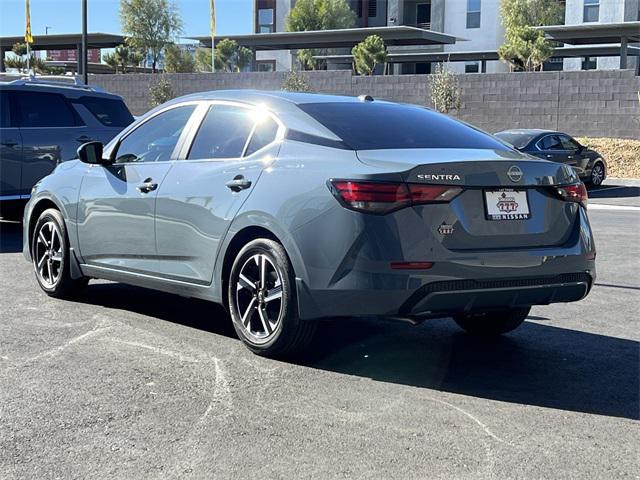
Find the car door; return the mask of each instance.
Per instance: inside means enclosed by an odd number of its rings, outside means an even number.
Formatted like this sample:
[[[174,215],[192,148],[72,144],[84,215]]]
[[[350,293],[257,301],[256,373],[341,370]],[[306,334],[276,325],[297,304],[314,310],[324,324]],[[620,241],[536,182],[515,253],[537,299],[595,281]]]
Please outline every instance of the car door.
[[[84,262],[93,266],[137,272],[155,273],[157,269],[157,253],[155,241],[155,205],[158,189],[176,157],[186,125],[197,106],[193,103],[173,106],[161,111],[126,133],[118,142],[111,153],[113,164],[105,166],[101,165],[90,166],[81,184],[77,217],[80,253]]]
[[[59,162],[75,158],[77,148],[86,141],[87,133],[87,128],[65,97],[61,94],[37,91],[32,91],[35,87],[30,86],[28,91],[19,91],[11,92],[15,100],[15,109],[23,144],[23,161],[21,181],[21,191],[29,193],[33,185],[42,178],[52,172]]]
[[[567,154],[558,135],[556,134],[548,134],[537,142],[537,147],[540,151],[539,157],[548,160],[561,163],[565,163],[568,161]]]
[[[158,254],[163,261],[162,266],[165,275],[181,280],[199,284],[207,284],[211,282],[218,249],[235,215],[252,190],[265,166],[265,160],[275,158],[279,144],[277,140],[284,130],[275,118],[263,111],[227,102],[216,102],[202,105],[200,113],[203,118],[191,143],[186,142],[180,160],[176,161],[159,190],[156,211],[156,225]]]
[[[589,160],[586,156],[582,154],[582,149],[579,143],[569,136],[564,134],[558,136],[563,146],[563,149],[566,154],[566,163],[574,168],[580,177],[585,177],[587,165]]]
[[[10,106],[10,94],[7,90],[0,92],[0,139],[0,201],[18,200],[30,193],[24,192],[21,187],[22,163],[22,140],[19,129],[13,124]]]

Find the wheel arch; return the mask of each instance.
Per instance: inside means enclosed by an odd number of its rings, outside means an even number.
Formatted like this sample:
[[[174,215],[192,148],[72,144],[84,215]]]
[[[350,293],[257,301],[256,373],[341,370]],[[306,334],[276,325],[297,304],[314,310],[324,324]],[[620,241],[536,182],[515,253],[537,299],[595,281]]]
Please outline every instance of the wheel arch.
[[[306,278],[306,270],[300,256],[300,254],[292,238],[272,220],[267,222],[257,222],[254,216],[251,224],[243,222],[241,218],[227,236],[221,258],[216,269],[220,287],[220,297],[224,306],[228,309],[226,292],[229,273],[234,260],[241,249],[249,242],[258,238],[267,238],[276,241],[282,245],[292,265],[296,277],[301,277]]]

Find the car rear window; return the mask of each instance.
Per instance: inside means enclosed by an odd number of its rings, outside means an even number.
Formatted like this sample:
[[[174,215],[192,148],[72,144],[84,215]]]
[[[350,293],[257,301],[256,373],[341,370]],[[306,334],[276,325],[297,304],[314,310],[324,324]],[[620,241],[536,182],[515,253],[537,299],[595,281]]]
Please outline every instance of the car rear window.
[[[122,100],[106,98],[85,96],[80,98],[79,102],[87,108],[95,117],[99,121],[105,126],[116,127],[126,127],[134,120],[132,115]]]
[[[338,136],[350,147],[356,150],[438,148],[487,149],[508,150],[508,147],[491,136],[463,123],[449,117],[421,107],[378,102],[329,102],[301,104],[298,107],[322,124]]]
[[[495,134],[495,136],[519,149],[524,148],[537,134],[524,133],[518,132],[500,132]]]

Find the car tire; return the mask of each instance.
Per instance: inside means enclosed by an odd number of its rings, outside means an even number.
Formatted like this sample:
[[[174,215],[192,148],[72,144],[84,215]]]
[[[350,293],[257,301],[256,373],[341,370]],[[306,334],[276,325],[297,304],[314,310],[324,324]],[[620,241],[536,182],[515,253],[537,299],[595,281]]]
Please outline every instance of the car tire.
[[[297,354],[309,344],[316,329],[316,321],[302,321],[298,315],[294,271],[283,246],[277,242],[269,239],[256,239],[244,246],[237,255],[230,270],[227,286],[228,305],[234,328],[239,337],[252,352],[267,357],[285,357]]]
[[[76,279],[70,277],[70,253],[68,236],[62,215],[57,209],[47,209],[39,217],[34,228],[31,240],[31,247],[32,259],[36,278],[42,290],[51,297],[62,298],[72,297],[81,291],[88,284],[88,278],[84,277]]]
[[[522,307],[495,311],[479,312],[454,316],[454,321],[463,329],[468,333],[476,335],[488,335],[486,336],[500,335],[514,330],[522,324],[530,312],[530,307]]]
[[[605,168],[602,162],[597,162],[592,168],[590,176],[587,183],[591,186],[601,186],[606,176]]]

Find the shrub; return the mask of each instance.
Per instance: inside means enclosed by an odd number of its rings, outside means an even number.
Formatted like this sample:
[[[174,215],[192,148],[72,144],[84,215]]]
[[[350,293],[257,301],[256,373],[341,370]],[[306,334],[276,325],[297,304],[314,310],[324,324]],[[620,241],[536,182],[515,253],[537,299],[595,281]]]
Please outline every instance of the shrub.
[[[311,86],[304,74],[298,71],[294,70],[288,73],[281,87],[283,90],[293,92],[311,92],[312,90]]]
[[[149,90],[150,102],[152,107],[160,105],[170,100],[175,97],[175,95],[171,83],[163,75],[150,84]]]

